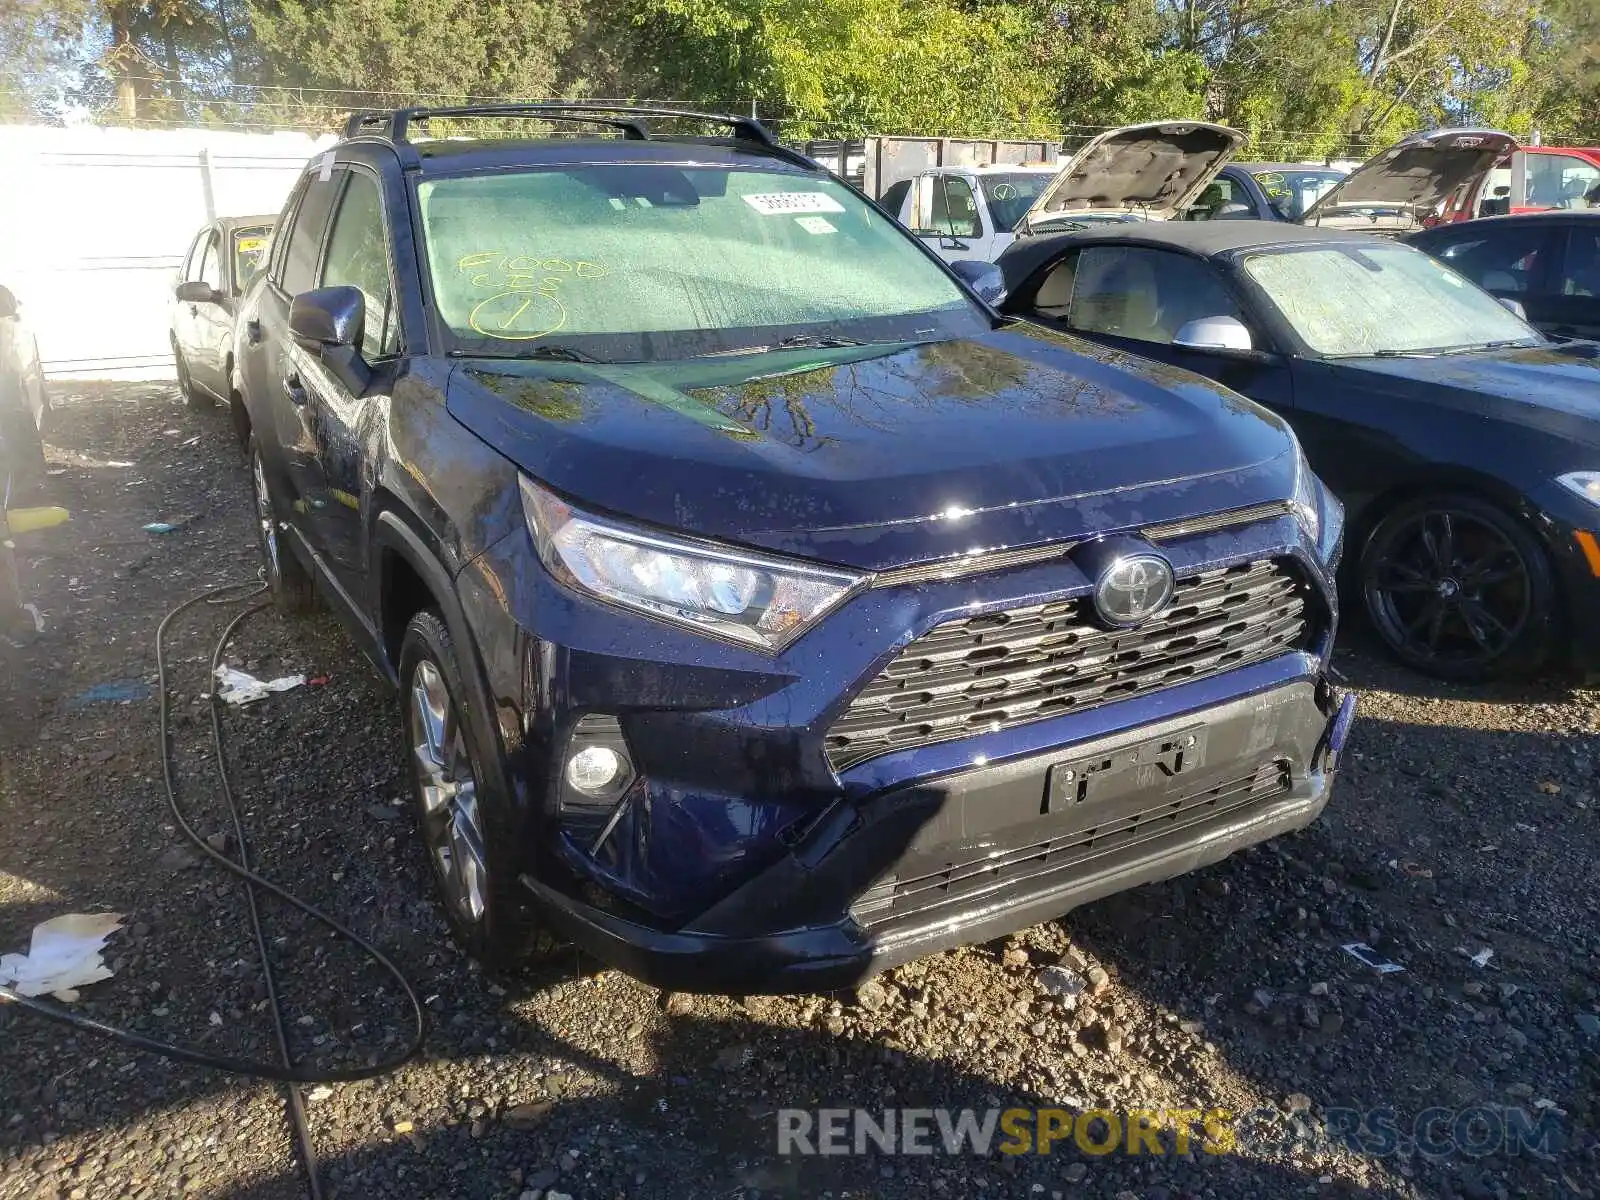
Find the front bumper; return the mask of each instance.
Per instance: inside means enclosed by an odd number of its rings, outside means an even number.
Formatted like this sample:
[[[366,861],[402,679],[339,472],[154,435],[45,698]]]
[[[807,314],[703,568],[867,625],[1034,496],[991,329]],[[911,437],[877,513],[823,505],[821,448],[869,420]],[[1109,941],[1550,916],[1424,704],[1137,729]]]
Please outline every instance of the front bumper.
[[[880,970],[955,945],[984,941],[1061,915],[1080,904],[1190,871],[1313,821],[1325,805],[1354,712],[1353,696],[1338,704],[1323,683],[1299,682],[1118,735],[883,793],[861,804],[842,799],[826,810],[781,859],[677,931],[655,929],[578,900],[528,875],[523,880],[561,933],[592,955],[658,987],[741,994],[827,990],[851,985]]]
[[[1229,653],[1201,658],[1195,675],[1009,722],[974,722],[950,739],[913,741],[857,761],[830,755],[831,736],[858,695],[931,630],[1062,604],[1093,586],[1070,557],[970,576],[865,588],[778,656],[764,656],[584,599],[546,576],[525,533],[507,537],[465,566],[455,584],[504,749],[505,777],[523,876],[554,924],[595,955],[653,981],[688,988],[739,991],[830,987],[915,955],[1058,914],[1091,897],[1186,870],[1313,819],[1326,799],[1330,770],[1318,756],[1336,712],[1323,679],[1337,615],[1326,547],[1311,545],[1292,516],[1173,535],[1159,544],[1182,581],[1269,560],[1293,564],[1304,593],[1305,636],[1272,657],[1219,666]],[[1168,727],[1209,731],[1203,764],[1168,781],[1148,778],[1122,796],[1097,785],[1087,814],[1136,823],[1143,833],[1115,850],[1100,837],[1086,854],[1038,844],[1084,833],[1064,813],[1040,810],[1052,767],[1098,747],[1141,748]],[[580,739],[610,739],[631,762],[620,792],[585,810],[564,779],[564,763]],[[1248,796],[1249,804],[1187,811],[1210,788],[1238,785],[1273,763],[1281,786]],[[954,867],[962,877],[945,909],[910,906],[894,888]],[[1007,857],[1001,887],[972,881],[995,853]],[[1186,814],[1162,828],[1149,807],[1176,804]],[[1027,864],[1043,855],[1051,869],[1038,878]]]

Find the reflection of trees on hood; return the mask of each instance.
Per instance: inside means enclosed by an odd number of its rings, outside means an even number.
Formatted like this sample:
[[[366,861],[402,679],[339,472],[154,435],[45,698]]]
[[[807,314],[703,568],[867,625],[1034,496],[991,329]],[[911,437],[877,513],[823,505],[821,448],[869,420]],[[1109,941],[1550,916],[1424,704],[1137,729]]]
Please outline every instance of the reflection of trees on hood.
[[[939,368],[944,380],[929,394],[979,402],[998,402],[1042,416],[1107,415],[1133,411],[1138,403],[1117,391],[1109,391],[1082,373],[1068,369],[1059,373],[1015,353],[973,342],[946,342],[921,347],[924,362]],[[1029,333],[1075,354],[1094,353],[1095,348],[1035,329]]]
[[[755,431],[772,436],[798,449],[813,450],[835,439],[818,436],[815,423],[807,404],[820,392],[833,393],[834,368],[822,369],[755,379],[738,386],[709,389],[702,395],[722,414]],[[780,412],[779,422],[788,421],[788,432],[773,432],[774,412]]]

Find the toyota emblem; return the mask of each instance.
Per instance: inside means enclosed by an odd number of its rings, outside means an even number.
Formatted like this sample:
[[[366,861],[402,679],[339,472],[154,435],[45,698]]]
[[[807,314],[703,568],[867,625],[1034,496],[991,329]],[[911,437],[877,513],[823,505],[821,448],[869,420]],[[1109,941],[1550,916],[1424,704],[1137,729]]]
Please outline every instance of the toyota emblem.
[[[1133,626],[1163,611],[1172,599],[1175,588],[1174,572],[1165,560],[1152,554],[1116,558],[1101,574],[1095,586],[1093,601],[1097,613],[1104,623],[1117,627]]]

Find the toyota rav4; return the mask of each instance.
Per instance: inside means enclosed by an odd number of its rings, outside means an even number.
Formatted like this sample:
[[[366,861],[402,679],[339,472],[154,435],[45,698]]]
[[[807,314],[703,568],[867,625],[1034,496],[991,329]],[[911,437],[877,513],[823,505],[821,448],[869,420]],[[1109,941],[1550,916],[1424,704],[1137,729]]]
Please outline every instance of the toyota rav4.
[[[839,987],[903,959],[1048,920],[1087,900],[1186,871],[1311,821],[1324,806],[1354,706],[1326,683],[1343,515],[1279,418],[1201,377],[998,315],[888,215],[748,120],[651,110],[549,105],[357,114],[340,143],[311,162],[282,214],[266,266],[242,304],[235,355],[266,574],[282,608],[307,608],[316,585],[399,693],[421,837],[457,939],[487,961],[508,961],[551,934],[660,986],[739,992]],[[692,121],[711,135],[662,136],[665,123]]]

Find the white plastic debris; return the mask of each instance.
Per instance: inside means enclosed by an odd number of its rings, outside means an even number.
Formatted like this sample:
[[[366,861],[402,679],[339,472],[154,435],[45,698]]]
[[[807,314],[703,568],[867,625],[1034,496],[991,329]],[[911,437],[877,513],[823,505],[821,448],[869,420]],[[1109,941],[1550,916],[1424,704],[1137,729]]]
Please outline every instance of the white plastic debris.
[[[101,952],[111,934],[122,927],[122,913],[68,914],[47,920],[34,928],[28,953],[0,956],[0,982],[9,986],[21,995],[31,997],[50,995],[68,1004],[78,999],[76,988],[112,977],[113,972],[104,964]]]
[[[1388,959],[1365,943],[1348,943],[1340,947],[1347,953],[1365,965],[1382,974],[1398,973],[1404,970],[1403,966]]]
[[[261,700],[272,694],[286,691],[302,686],[306,683],[306,677],[301,674],[281,677],[270,681],[263,681],[243,671],[225,665],[217,668],[216,676],[221,685],[217,693],[218,698],[231,705],[239,706]]]

